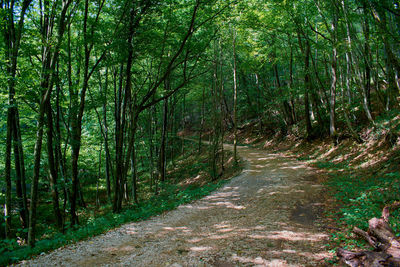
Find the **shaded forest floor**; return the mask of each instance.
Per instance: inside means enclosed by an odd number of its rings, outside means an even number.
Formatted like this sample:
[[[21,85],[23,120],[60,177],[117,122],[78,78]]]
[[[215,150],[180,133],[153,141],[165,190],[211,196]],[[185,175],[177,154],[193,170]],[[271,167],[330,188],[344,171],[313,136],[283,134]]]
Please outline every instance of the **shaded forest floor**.
[[[257,265],[278,266],[315,266],[325,264],[324,260],[330,256],[326,251],[325,246],[328,236],[319,226],[319,215],[322,211],[321,197],[323,188],[319,183],[317,170],[309,167],[304,162],[296,160],[284,153],[275,153],[242,146],[239,150],[239,154],[246,162],[243,172],[212,194],[188,205],[181,205],[177,209],[138,223],[130,223],[104,234],[52,252],[21,264],[27,266],[101,266],[119,265],[124,266],[251,266]]]

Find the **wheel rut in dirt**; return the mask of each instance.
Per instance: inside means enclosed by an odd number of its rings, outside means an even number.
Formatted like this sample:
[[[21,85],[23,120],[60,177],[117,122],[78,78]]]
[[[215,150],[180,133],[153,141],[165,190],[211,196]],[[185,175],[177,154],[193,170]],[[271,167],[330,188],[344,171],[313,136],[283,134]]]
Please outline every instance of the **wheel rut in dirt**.
[[[21,264],[32,266],[202,266],[312,266],[323,265],[323,261],[328,255],[324,248],[328,236],[317,225],[319,215],[322,209],[321,205],[323,188],[315,180],[316,171],[306,166],[303,162],[292,159],[283,154],[273,153],[245,147],[238,147],[239,155],[247,161],[243,172],[217,191],[206,197],[191,204],[181,206],[177,209],[145,221],[127,224],[104,234],[52,252]],[[227,145],[228,150],[232,147]]]

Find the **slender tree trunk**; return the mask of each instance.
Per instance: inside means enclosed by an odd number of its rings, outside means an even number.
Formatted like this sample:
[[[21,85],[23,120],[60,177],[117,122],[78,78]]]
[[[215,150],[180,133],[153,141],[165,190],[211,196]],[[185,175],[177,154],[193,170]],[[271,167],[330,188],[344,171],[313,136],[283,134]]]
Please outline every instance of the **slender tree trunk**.
[[[61,116],[60,95],[61,88],[59,80],[57,80],[56,87],[56,115],[55,128],[56,126],[55,133],[56,137],[55,148],[55,162],[57,174],[61,174],[61,179],[63,182],[63,199],[62,218],[63,220],[61,225],[65,225],[65,217],[66,211],[67,201],[69,201],[69,192],[65,173],[67,168],[65,168],[66,164],[65,157],[63,157],[61,146],[61,129],[60,122]],[[59,65],[57,63],[57,77],[59,77],[59,73],[58,68]],[[63,229],[64,231],[64,226]]]
[[[170,159],[173,166],[175,167],[174,154],[175,156],[174,146],[174,142],[176,135],[176,131],[175,126],[176,122],[175,118],[175,114],[176,98],[174,94],[172,97],[172,102],[170,106],[171,106],[170,113],[170,128],[171,138],[168,139],[170,143],[169,148],[170,146]]]
[[[40,165],[43,135],[45,108],[46,101],[49,101],[53,88],[55,71],[58,60],[59,52],[64,33],[67,20],[67,12],[72,1],[73,0],[68,0],[62,7],[59,19],[57,40],[53,47],[46,46],[51,44],[48,42],[43,48],[42,64],[43,68],[41,87],[42,90],[38,116],[36,139],[34,151],[34,165],[31,190],[31,201],[29,219],[28,246],[35,247],[36,222],[36,213],[38,198],[38,184],[40,173]],[[46,30],[43,34],[44,40],[50,40],[52,36],[52,31],[46,31],[48,30],[45,26]],[[46,20],[49,19],[46,14]],[[50,4],[47,1],[46,4]],[[50,19],[54,20],[54,17]],[[51,23],[49,24],[53,25],[55,24]],[[53,51],[49,50],[53,48]]]
[[[347,74],[348,77],[351,77],[351,70],[352,70],[351,66],[353,66],[354,71],[354,75],[357,79],[359,85],[357,87],[359,91],[362,96],[363,104],[362,102],[363,108],[367,117],[370,122],[373,122],[373,120],[370,109],[369,96],[370,86],[369,82],[365,83],[365,78],[363,81],[362,72],[359,66],[360,65],[356,56],[354,55],[352,47],[351,29],[351,25],[349,19],[347,15],[347,7],[344,1],[341,2],[346,24],[347,41],[348,49],[346,52]],[[351,92],[350,85],[346,86],[349,97],[349,103],[350,101],[350,96]],[[366,59],[367,55],[364,55],[364,61],[368,67],[369,61],[368,63]],[[346,79],[346,83],[350,83],[350,79]],[[370,38],[366,35],[366,39]],[[356,64],[351,64],[354,62]]]
[[[201,124],[199,134],[198,151],[199,155],[201,153],[202,141],[202,137],[205,121],[205,88],[203,85],[202,94],[202,98],[201,115]]]
[[[11,230],[12,224],[11,226],[12,219],[11,215],[12,205],[11,207],[12,200],[11,189],[12,191],[11,174],[11,156],[13,124],[14,115],[13,114],[13,108],[8,108],[7,115],[7,128],[6,143],[5,174],[6,188],[5,207],[4,211],[5,221],[5,234],[6,238],[11,238]]]
[[[119,206],[121,195],[121,184],[123,181],[122,174],[123,176],[123,139],[124,135],[123,130],[125,118],[124,119],[125,114],[122,114],[122,101],[123,103],[122,95],[123,71],[123,67],[121,63],[118,91],[118,96],[115,96],[116,100],[115,107],[115,151],[115,163],[116,161],[115,174],[114,196],[113,205],[113,212],[118,213],[121,207]]]
[[[53,140],[53,118],[51,104],[49,99],[45,104],[46,113],[47,119],[47,146],[48,162],[49,168],[50,184],[53,206],[53,210],[57,225],[58,229],[62,230],[63,227],[62,222],[62,216],[59,208],[58,185],[58,175],[55,163],[54,155]]]
[[[362,140],[358,134],[354,129],[350,120],[350,115],[349,117],[350,111],[349,104],[346,100],[344,88],[347,88],[347,90],[350,90],[349,85],[350,87],[350,72],[349,67],[350,69],[350,63],[348,54],[346,52],[346,69],[345,84],[347,85],[343,85],[343,77],[342,80],[342,84],[341,88],[343,103],[343,116],[344,114],[346,124],[349,130],[351,135],[356,142],[361,143],[362,143]]]
[[[36,139],[34,151],[34,165],[32,182],[31,187],[31,199],[29,217],[28,245],[32,247],[36,246],[35,245],[36,225],[36,212],[38,200],[38,182],[40,174],[40,164],[42,144],[43,135],[44,119],[44,114],[45,110],[43,100],[40,106],[38,117]]]
[[[26,180],[24,160],[22,141],[19,120],[18,108],[16,106],[14,116],[13,134],[14,154],[15,158],[16,178],[16,191],[19,205],[20,215],[20,219],[22,228],[25,229],[28,227],[28,208],[27,203],[26,184]]]
[[[76,214],[76,204],[78,193],[79,195],[81,205],[85,207],[82,191],[80,185],[78,173],[78,166],[80,153],[82,133],[82,122],[85,109],[86,93],[88,89],[91,76],[105,55],[105,51],[103,51],[102,55],[97,59],[95,64],[94,64],[89,71],[90,60],[92,55],[93,44],[89,43],[90,37],[93,37],[96,23],[94,23],[89,32],[88,29],[89,8],[90,1],[86,0],[84,6],[83,29],[82,29],[84,52],[84,69],[82,83],[82,88],[80,92],[79,104],[76,100],[74,109],[75,109],[72,119],[71,125],[72,131],[71,139],[72,145],[72,162],[71,160],[72,168],[72,186],[71,209],[71,224],[73,225],[78,223],[78,218]],[[96,18],[96,22],[103,6],[101,3],[98,8],[98,14]]]
[[[290,92],[293,88],[293,48],[290,37],[289,36],[290,44],[290,53],[289,70],[289,86]],[[295,101],[292,94],[291,98],[292,112],[292,116],[294,120],[295,124],[297,120],[295,108]]]
[[[386,73],[388,84],[386,104],[386,110],[389,110],[398,107],[397,97],[399,93],[399,88],[398,90],[395,76],[395,72],[400,73],[400,64],[398,58],[394,53],[391,46],[389,30],[388,29],[388,23],[386,13],[387,12],[382,6],[375,2],[371,2],[374,9],[374,17],[377,24],[381,30],[381,36],[384,46],[385,57]]]
[[[219,52],[220,71],[220,75],[219,93],[218,91],[219,99],[219,103],[220,115],[219,119],[220,137],[220,156],[221,172],[220,176],[222,176],[225,170],[224,161],[224,119],[225,117],[223,105],[224,95],[224,85],[223,66],[223,62],[224,62],[221,44],[221,39],[219,42],[219,46],[220,54]]]
[[[186,110],[186,95],[184,92],[183,96],[182,113],[182,130],[181,147],[181,155],[184,155],[185,151],[185,136],[186,120],[185,116]]]
[[[160,149],[160,175],[160,178],[163,183],[166,179],[166,145],[167,139],[166,141],[167,136],[168,118],[168,99],[165,99],[163,104],[164,108],[163,112],[163,120],[162,133]]]
[[[370,98],[371,86],[371,70],[372,58],[370,46],[369,44],[370,40],[370,30],[368,18],[367,14],[368,12],[367,7],[365,1],[363,4],[363,16],[364,14],[363,30],[365,39],[364,48],[364,53],[365,75],[365,91],[364,93],[369,110],[371,110],[371,102]]]
[[[96,201],[95,199],[96,211],[100,204],[99,193],[99,182],[101,175],[101,170],[102,154],[103,142],[101,142],[100,147],[99,153],[99,157],[98,166],[99,164],[98,170],[98,174],[96,184]]]
[[[284,114],[285,120],[285,122],[286,120],[288,125],[292,125],[294,124],[294,120],[292,116],[292,113],[291,108],[289,104],[286,100],[283,100],[282,103],[282,109]],[[274,64],[274,68],[273,66],[276,82],[277,87],[281,95],[283,95],[284,94],[281,87],[281,83],[280,81],[278,69],[278,65],[276,64]]]
[[[78,217],[76,211],[76,205],[78,194],[78,165],[80,145],[78,145],[80,137],[76,123],[76,119],[72,119],[71,128],[72,126],[72,133],[71,138],[72,146],[71,144],[72,149],[72,153],[71,157],[72,159],[71,163],[72,177],[72,186],[71,190],[72,192],[70,200],[71,225],[75,225],[80,223],[79,222]]]
[[[219,132],[218,130],[217,97],[217,58],[215,54],[214,57],[214,65],[213,67],[214,71],[212,79],[213,83],[211,87],[212,95],[213,106],[212,115],[213,133],[209,160],[210,158],[211,176],[212,180],[215,181],[218,177],[217,157],[218,151],[218,142],[219,138],[218,136]],[[216,46],[214,41],[214,50],[216,49],[215,46]]]
[[[308,139],[313,138],[312,128],[310,116],[309,92],[311,91],[311,83],[309,65],[309,60],[311,51],[310,50],[310,45],[308,41],[306,41],[305,58],[305,88],[304,97],[305,113],[306,125],[307,137]]]
[[[137,170],[136,153],[135,144],[133,144],[131,156],[131,166],[132,184],[132,198],[134,201],[134,203],[139,204],[137,193]],[[132,138],[134,143],[135,141],[136,130],[134,130]]]
[[[154,166],[153,153],[154,149],[153,140],[153,111],[154,107],[153,107],[148,111],[149,115],[149,120],[148,118],[149,126],[148,124],[149,131],[148,135],[149,139],[149,152],[150,158],[149,156],[150,168],[150,190],[152,190],[155,183]]]
[[[106,68],[105,78],[105,82],[103,96],[103,104],[102,108],[103,114],[103,122],[104,142],[105,146],[106,168],[106,183],[107,197],[109,202],[111,202],[111,183],[110,172],[112,171],[111,164],[111,157],[109,147],[108,138],[108,134],[107,113],[107,105],[108,73],[108,68]]]
[[[233,109],[234,139],[234,164],[236,165],[238,164],[237,147],[237,76],[236,55],[236,32],[237,31],[233,30],[233,82]]]
[[[1,14],[3,39],[5,47],[4,51],[5,53],[6,71],[8,91],[9,95],[8,102],[9,106],[7,110],[7,122],[6,145],[5,166],[6,198],[4,211],[5,213],[5,224],[6,238],[10,237],[11,231],[11,186],[11,159],[12,139],[14,134],[14,144],[16,172],[22,188],[19,188],[17,194],[25,197],[22,201],[25,206],[23,210],[26,212],[26,193],[24,195],[25,186],[24,160],[22,150],[22,143],[17,141],[20,137],[19,128],[19,121],[18,110],[14,99],[15,91],[15,87],[17,72],[18,57],[24,23],[25,14],[33,0],[23,0],[17,10],[17,5],[14,5],[14,1],[1,1],[0,6]],[[26,213],[21,215],[23,219],[22,227],[26,222]],[[16,23],[17,18],[16,13],[20,17]]]
[[[337,43],[336,39],[337,31],[337,14],[334,12],[332,21],[331,26],[331,30],[332,32],[331,37],[333,40],[332,47],[331,72],[331,76],[330,99],[330,113],[329,111],[330,119],[330,124],[329,128],[330,132],[330,136],[336,145],[337,141],[336,122],[336,98],[337,76],[337,49],[336,47]]]

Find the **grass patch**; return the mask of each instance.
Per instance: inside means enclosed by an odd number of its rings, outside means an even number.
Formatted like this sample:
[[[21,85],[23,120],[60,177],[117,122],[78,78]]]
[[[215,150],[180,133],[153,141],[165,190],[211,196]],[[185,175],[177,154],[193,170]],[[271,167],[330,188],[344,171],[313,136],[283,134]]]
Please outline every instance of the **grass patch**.
[[[140,221],[173,209],[182,204],[188,203],[201,198],[209,194],[220,187],[229,180],[221,180],[216,182],[210,182],[203,186],[189,186],[182,190],[179,186],[167,183],[162,185],[162,193],[148,200],[143,202],[139,205],[125,210],[119,214],[114,214],[110,213],[96,219],[88,220],[87,224],[75,229],[69,229],[65,234],[57,233],[51,238],[37,241],[35,248],[24,247],[14,248],[15,240],[2,240],[9,243],[4,245],[3,250],[0,256],[0,265],[2,266],[20,261],[34,255],[61,247],[65,245],[89,238],[106,232],[107,231],[128,222],[133,222]]]
[[[337,247],[342,247],[346,249],[355,249],[356,247],[367,248],[368,246],[366,242],[358,238],[350,232],[355,226],[364,230],[368,230],[368,220],[374,217],[380,217],[384,206],[398,200],[400,196],[400,188],[399,184],[400,178],[400,173],[399,171],[376,174],[366,175],[361,172],[345,166],[341,163],[337,164],[322,162],[318,162],[314,164],[320,168],[325,168],[332,172],[329,176],[330,178],[325,183],[330,193],[336,202],[336,207],[327,212],[327,216],[337,223],[341,229],[347,229],[342,232],[331,232],[330,247],[333,253]],[[400,211],[396,210],[391,213],[390,224],[396,233],[400,232]]]
[[[343,205],[340,209],[340,221],[342,221],[349,226],[356,226],[365,230],[368,228],[368,220],[374,217],[380,217],[384,206],[397,200],[399,200],[400,192],[399,182],[400,178],[400,172],[393,172],[379,176],[361,177],[357,175],[331,175],[331,179],[326,183],[332,190],[334,197]],[[391,225],[397,233],[400,229],[400,222],[399,224],[400,215],[399,211],[393,211],[391,218]]]
[[[236,168],[230,160],[232,152],[226,151],[225,157],[226,161],[224,174],[218,181],[212,181],[207,171],[208,165],[206,147],[204,147],[204,153],[199,154],[193,149],[197,143],[191,142],[194,147],[184,155],[177,158],[174,164],[171,162],[167,175],[167,182],[160,184],[157,195],[151,192],[149,187],[144,187],[140,189],[147,192],[139,192],[142,197],[139,205],[127,205],[121,213],[117,214],[112,214],[110,205],[102,206],[100,210],[93,211],[89,209],[80,209],[80,216],[81,226],[71,227],[66,230],[64,234],[57,232],[51,227],[41,234],[42,239],[37,241],[34,249],[27,246],[18,245],[18,239],[0,240],[0,266],[11,264],[54,249],[104,233],[125,223],[141,221],[174,209],[180,205],[188,203],[208,195],[226,183],[232,177],[241,170],[241,164]]]

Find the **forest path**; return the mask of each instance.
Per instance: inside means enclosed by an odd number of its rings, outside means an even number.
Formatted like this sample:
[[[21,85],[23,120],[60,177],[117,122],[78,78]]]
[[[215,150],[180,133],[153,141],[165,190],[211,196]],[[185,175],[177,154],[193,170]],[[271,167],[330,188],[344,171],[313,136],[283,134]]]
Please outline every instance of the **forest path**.
[[[316,226],[317,215],[321,209],[321,199],[322,187],[316,181],[317,173],[302,162],[278,153],[273,153],[246,147],[238,147],[239,155],[247,161],[243,172],[217,191],[206,197],[191,204],[181,206],[177,209],[145,221],[134,223],[130,223],[101,235],[52,252],[21,264],[28,266],[181,266],[314,266],[322,265],[323,259],[328,256],[323,247],[328,236]],[[233,148],[227,144],[228,149]]]

